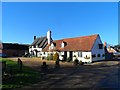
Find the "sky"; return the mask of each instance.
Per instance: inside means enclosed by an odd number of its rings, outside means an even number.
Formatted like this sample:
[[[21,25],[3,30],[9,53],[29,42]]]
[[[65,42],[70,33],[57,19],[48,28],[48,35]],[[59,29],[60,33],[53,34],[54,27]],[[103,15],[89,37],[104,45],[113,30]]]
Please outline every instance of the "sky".
[[[33,41],[33,36],[41,37],[42,36],[46,36],[48,30],[52,30],[52,36],[53,40],[56,40],[64,38],[69,38],[83,36],[91,35],[95,34],[99,34],[101,38],[103,43],[106,41],[109,45],[114,45],[118,44],[118,3],[116,2],[15,2],[3,2],[2,5],[2,42],[13,43],[27,44],[31,44]]]

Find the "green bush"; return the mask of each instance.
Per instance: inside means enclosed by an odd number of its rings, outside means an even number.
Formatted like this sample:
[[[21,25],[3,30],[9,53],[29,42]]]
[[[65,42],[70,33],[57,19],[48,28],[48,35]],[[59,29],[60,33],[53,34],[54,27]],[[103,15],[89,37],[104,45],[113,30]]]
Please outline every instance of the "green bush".
[[[56,52],[53,56],[53,60],[57,61],[58,59],[59,61],[59,54],[57,53]]]
[[[47,58],[47,60],[53,60],[53,55],[48,55]]]
[[[72,60],[69,56],[67,59],[67,62],[73,61]]]
[[[75,64],[73,65],[78,65],[79,64],[79,60],[76,58],[73,63]]]

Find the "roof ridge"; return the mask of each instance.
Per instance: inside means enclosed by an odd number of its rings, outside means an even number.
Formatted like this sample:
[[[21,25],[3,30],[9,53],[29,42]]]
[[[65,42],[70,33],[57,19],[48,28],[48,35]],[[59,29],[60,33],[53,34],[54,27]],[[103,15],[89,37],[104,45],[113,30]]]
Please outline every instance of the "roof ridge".
[[[88,37],[98,35],[100,34],[91,34],[93,35],[81,36],[77,37],[67,38],[59,39],[59,40],[60,41],[64,41],[64,39],[73,39],[77,38]],[[59,41],[57,40],[55,40],[53,41]]]

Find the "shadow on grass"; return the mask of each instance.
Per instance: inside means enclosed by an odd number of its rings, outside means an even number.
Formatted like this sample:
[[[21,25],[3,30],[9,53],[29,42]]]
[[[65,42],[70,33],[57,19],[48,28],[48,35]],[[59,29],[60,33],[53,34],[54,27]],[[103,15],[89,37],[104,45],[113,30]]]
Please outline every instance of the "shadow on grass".
[[[2,59],[2,61],[6,61],[6,69],[3,75],[2,76],[2,85],[0,85],[1,88],[2,86],[2,90],[12,90],[14,88],[19,88],[26,85],[32,84],[38,82],[39,82],[40,79],[42,75],[41,76],[40,72],[34,70],[28,67],[24,66],[22,66],[22,71],[20,72],[16,61],[14,61],[7,59]],[[12,68],[12,71],[9,70],[9,66],[13,67]]]

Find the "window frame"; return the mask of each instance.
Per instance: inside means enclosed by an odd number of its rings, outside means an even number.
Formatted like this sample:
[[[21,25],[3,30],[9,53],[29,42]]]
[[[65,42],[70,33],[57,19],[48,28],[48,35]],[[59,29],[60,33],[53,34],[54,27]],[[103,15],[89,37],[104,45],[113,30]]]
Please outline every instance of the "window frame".
[[[78,57],[82,57],[82,52],[79,51],[78,53]]]
[[[99,49],[103,49],[103,44],[99,44],[98,43]]]

